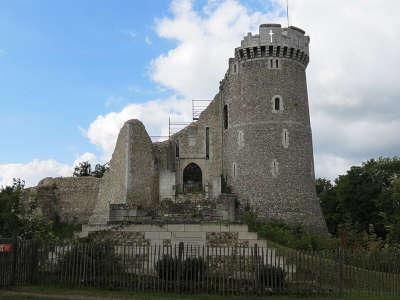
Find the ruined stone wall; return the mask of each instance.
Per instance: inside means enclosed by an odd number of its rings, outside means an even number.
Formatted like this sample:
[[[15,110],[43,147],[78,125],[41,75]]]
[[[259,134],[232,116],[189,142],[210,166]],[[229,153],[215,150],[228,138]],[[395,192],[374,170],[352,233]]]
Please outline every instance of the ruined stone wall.
[[[176,166],[175,141],[169,140],[170,141],[158,142],[153,144],[153,151],[155,156],[156,166],[158,173],[159,183],[159,201],[166,199],[175,200],[176,176]]]
[[[86,177],[70,177],[46,178],[39,182],[37,187],[30,191],[31,196],[37,196],[39,201],[40,208],[43,214],[50,219],[53,219],[59,217],[61,222],[64,222],[76,224],[85,224],[87,223],[96,203],[99,187],[100,179],[88,176]]]
[[[207,188],[211,197],[217,197],[221,192],[220,177],[222,173],[222,148],[221,115],[220,111],[221,107],[221,103],[218,94],[207,108],[201,114],[198,121],[194,122],[173,136],[172,140],[179,144],[179,157],[176,168],[177,172],[176,183],[181,186],[183,183],[183,171],[186,166],[192,162],[197,164],[202,169],[203,186]],[[206,158],[206,128],[209,127],[209,156]]]
[[[155,158],[153,152],[153,145],[150,137],[146,131],[144,126],[139,120],[131,120],[126,123],[129,125],[129,134],[131,141],[129,144],[128,153],[128,178],[126,203],[131,207],[136,207],[140,209],[153,208],[158,204],[158,174],[155,163]]]
[[[90,218],[90,224],[104,224],[108,221],[110,204],[126,204],[130,207],[146,208],[155,206],[158,199],[158,178],[154,164],[154,159],[152,143],[142,123],[137,120],[129,120],[124,125],[120,131],[110,164],[110,169],[102,176],[97,202],[93,214]]]

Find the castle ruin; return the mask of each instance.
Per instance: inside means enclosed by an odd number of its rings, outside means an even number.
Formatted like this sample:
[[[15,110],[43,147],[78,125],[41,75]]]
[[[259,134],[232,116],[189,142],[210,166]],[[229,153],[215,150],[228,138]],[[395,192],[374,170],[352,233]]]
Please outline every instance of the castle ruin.
[[[110,168],[100,180],[92,179],[92,195],[86,198],[88,179],[75,178],[75,187],[63,193],[64,183],[72,179],[45,179],[37,187],[56,187],[59,198],[72,197],[78,202],[90,201],[81,219],[89,228],[98,228],[119,223],[129,223],[154,224],[158,222],[171,223],[194,223],[204,221],[225,220],[229,222],[239,222],[244,210],[251,209],[259,219],[280,220],[288,224],[300,224],[310,229],[324,231],[326,227],[316,194],[313,159],[313,152],[306,79],[306,68],[309,62],[309,38],[304,31],[293,26],[285,28],[278,24],[262,24],[259,28],[259,34],[248,33],[234,52],[234,57],[229,59],[228,70],[220,84],[218,93],[197,120],[173,135],[166,141],[153,143],[143,124],[137,120],[128,120],[120,131],[110,164]],[[80,182],[87,187],[82,190]]]

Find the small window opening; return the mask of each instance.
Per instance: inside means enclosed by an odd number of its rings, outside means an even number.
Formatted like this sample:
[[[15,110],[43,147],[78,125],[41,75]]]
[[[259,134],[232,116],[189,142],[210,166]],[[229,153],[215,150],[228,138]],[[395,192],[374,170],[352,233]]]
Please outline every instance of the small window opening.
[[[228,129],[228,106],[229,105],[225,104],[223,109],[224,129]]]
[[[175,148],[175,154],[176,158],[179,158],[179,141],[176,141]]]
[[[293,57],[294,48],[291,48],[290,51],[290,55],[289,53],[290,58],[294,58]]]
[[[278,56],[280,55],[280,46],[277,47],[276,56]]]
[[[296,54],[296,58],[300,57],[299,56],[300,51],[301,50],[297,49]]]
[[[243,148],[244,146],[244,132],[240,130],[238,132],[238,145],[239,149]]]
[[[279,68],[279,61],[277,58],[275,61],[275,67],[278,68]]]
[[[280,98],[278,97],[277,96],[274,100],[274,108],[276,111],[280,110]]]
[[[283,56],[286,57],[288,48],[285,46],[283,50]]]
[[[209,145],[210,143],[209,132],[209,127],[206,127],[206,158],[208,161],[209,157],[209,147],[210,149]]]
[[[235,74],[237,71],[237,67],[235,63],[233,66],[233,70]]]
[[[271,172],[273,176],[273,177],[277,177],[279,173],[279,169],[278,162],[276,159],[274,159],[271,164]]]
[[[253,47],[253,53],[254,57],[257,57],[258,55],[258,51],[257,47]]]
[[[264,57],[266,53],[266,50],[265,46],[261,46],[261,56]]]
[[[243,50],[241,48],[239,51],[239,55],[242,60],[244,56]]]
[[[269,46],[269,54],[267,55],[272,56],[273,54],[273,46]]]
[[[270,59],[270,68],[273,68],[273,59]]]
[[[236,165],[237,164],[233,163],[232,170],[233,174],[233,178],[236,178]]]
[[[284,148],[288,148],[289,144],[289,134],[287,129],[283,129],[282,139],[282,143]]]
[[[251,58],[250,51],[250,49],[248,48],[246,48],[247,59]]]

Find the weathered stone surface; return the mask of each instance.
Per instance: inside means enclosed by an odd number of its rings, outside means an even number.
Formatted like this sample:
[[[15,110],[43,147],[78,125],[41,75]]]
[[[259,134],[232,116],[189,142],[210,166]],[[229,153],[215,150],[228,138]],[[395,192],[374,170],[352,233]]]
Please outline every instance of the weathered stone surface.
[[[107,222],[109,217],[109,208],[110,204],[126,204],[130,207],[141,209],[155,207],[158,200],[158,188],[157,184],[158,180],[154,164],[153,146],[150,138],[141,122],[137,120],[131,120],[126,122],[120,131],[110,164],[110,168],[102,178],[98,198],[94,212],[90,219],[90,224],[103,224]]]
[[[36,188],[36,195],[39,201],[40,207],[44,215],[51,219],[58,217],[61,222],[66,222],[74,224],[83,224],[87,223],[96,203],[100,180],[96,177],[68,177],[46,178],[39,182],[38,186]]]
[[[260,218],[277,219],[293,224],[301,224],[313,229],[325,230],[325,224],[316,195],[314,174],[312,140],[308,104],[305,68],[308,62],[308,49],[309,37],[297,30],[263,25],[260,29],[260,34],[255,36],[249,35],[242,41],[242,45],[235,50],[235,58],[230,60],[229,69],[220,87],[221,105],[228,105],[229,127],[223,130],[223,172],[227,179],[228,184],[244,206],[249,204]],[[289,136],[288,146],[282,144],[282,134],[285,129]],[[275,110],[274,96],[279,96],[282,102],[279,110]],[[271,29],[274,33],[272,43],[267,32]],[[274,67],[277,60],[279,68],[271,68],[271,58]],[[276,169],[272,170],[275,161]]]

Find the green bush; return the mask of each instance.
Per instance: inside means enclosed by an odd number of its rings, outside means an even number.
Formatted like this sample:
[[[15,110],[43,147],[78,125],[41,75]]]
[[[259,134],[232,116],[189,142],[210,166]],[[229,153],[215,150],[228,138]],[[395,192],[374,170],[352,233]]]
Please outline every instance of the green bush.
[[[66,284],[97,284],[106,282],[112,285],[115,284],[108,279],[113,278],[112,274],[123,274],[125,271],[123,267],[121,258],[117,256],[112,245],[108,244],[73,244],[70,249],[64,249],[65,252],[59,261],[58,268],[59,273],[62,274]],[[83,267],[85,271],[81,271]]]
[[[158,274],[159,278],[169,281],[182,280],[196,281],[201,279],[204,275],[206,271],[206,264],[202,258],[189,258],[185,260],[182,260],[176,257],[172,257],[171,255],[164,255],[162,259],[161,259],[156,263],[155,268]]]
[[[245,221],[248,226],[250,231],[256,232],[260,238],[266,239],[281,245],[295,249],[302,250],[313,250],[317,251],[337,248],[339,244],[339,240],[328,235],[313,233],[299,226],[292,227],[281,222],[274,221],[264,222],[255,218],[251,212],[248,212],[245,217]]]
[[[260,283],[261,283],[267,287],[275,289],[284,287],[286,283],[285,276],[285,272],[279,267],[271,266],[267,265],[263,265],[260,270],[258,275],[258,279]]]

